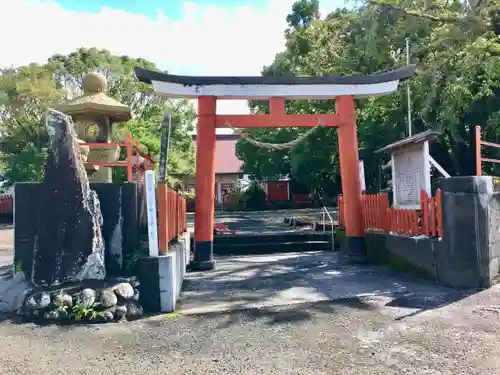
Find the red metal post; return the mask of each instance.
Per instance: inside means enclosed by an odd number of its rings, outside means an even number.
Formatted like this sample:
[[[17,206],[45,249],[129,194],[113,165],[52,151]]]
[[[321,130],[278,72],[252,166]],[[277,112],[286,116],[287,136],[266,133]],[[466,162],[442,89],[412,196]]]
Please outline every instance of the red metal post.
[[[481,127],[476,125],[475,129],[475,133],[476,161],[476,173],[477,177],[482,175],[481,144]]]
[[[133,163],[132,156],[133,150],[132,135],[130,132],[127,134],[126,141],[126,149],[127,169],[127,176],[128,182],[132,182],[133,180]]]
[[[436,192],[435,198],[436,204],[436,217],[437,223],[436,222],[437,231],[437,235],[442,237],[443,233],[442,212],[441,191],[439,188]]]
[[[169,244],[167,224],[168,223],[167,208],[167,188],[166,184],[158,184],[157,190],[158,202],[158,226],[159,248],[159,254],[166,254],[168,251],[168,242]]]

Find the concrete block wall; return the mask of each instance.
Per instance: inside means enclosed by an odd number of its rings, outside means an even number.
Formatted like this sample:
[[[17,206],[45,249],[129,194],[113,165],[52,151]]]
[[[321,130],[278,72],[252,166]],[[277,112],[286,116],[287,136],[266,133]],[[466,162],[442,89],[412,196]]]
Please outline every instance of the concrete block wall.
[[[437,255],[441,250],[441,240],[422,236],[416,237],[412,237],[373,232],[368,232],[366,235],[367,257],[372,262],[382,264],[388,264],[395,268],[436,282],[440,282],[438,266],[436,262]]]
[[[448,285],[468,287],[488,287],[496,283],[500,272],[500,185],[497,180],[489,176],[475,177],[456,177],[445,179],[441,182],[443,213],[443,248],[439,261],[441,272],[441,279]]]
[[[141,304],[145,310],[151,313],[167,313],[175,311],[178,298],[180,294],[187,267],[190,261],[190,238],[189,233],[179,236],[178,243],[173,244],[169,250],[168,254],[140,259],[138,266],[141,292],[140,291]]]

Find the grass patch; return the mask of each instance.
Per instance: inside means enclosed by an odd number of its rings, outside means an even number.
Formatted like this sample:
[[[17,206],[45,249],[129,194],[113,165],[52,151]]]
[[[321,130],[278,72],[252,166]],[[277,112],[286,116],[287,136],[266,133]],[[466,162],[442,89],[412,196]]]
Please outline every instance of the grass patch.
[[[166,319],[176,319],[183,316],[183,314],[178,312],[173,312],[163,315],[162,317]]]
[[[137,274],[137,264],[139,259],[145,257],[149,257],[149,246],[148,237],[147,233],[143,233],[139,235],[139,247],[134,251],[124,254],[123,263],[123,267],[126,272],[133,274]]]

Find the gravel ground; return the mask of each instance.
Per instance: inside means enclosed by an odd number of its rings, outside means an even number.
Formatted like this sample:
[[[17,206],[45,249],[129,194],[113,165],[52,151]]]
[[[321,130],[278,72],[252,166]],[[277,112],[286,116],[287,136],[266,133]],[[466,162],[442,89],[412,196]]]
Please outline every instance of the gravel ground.
[[[322,267],[315,252],[313,257],[304,256],[310,267],[305,270],[296,266],[293,272],[288,270],[285,282],[276,275],[283,274],[283,267],[294,267],[290,258],[276,260],[277,264],[261,268],[254,258],[220,261],[219,273],[190,274],[186,295],[198,289],[200,294],[211,297],[197,302],[214,307],[211,312],[150,317],[136,322],[76,327],[38,326],[7,321],[0,322],[0,374],[39,375],[65,374],[98,375],[125,373],[133,375],[160,374],[332,374],[468,374],[500,374],[500,362],[497,355],[500,326],[498,322],[500,289],[496,287],[460,300],[453,291],[454,298],[446,299],[451,290],[376,268],[340,265],[337,270],[327,267],[323,273],[332,277],[317,284],[317,290],[334,298],[326,301],[267,306],[240,310],[243,305],[233,311],[218,311],[217,301],[224,300],[236,290],[240,292],[239,299],[252,301],[251,288],[259,291],[266,285],[266,294],[274,287],[284,293],[295,286],[316,283]],[[431,298],[431,303],[426,303],[426,297],[434,295],[442,298]],[[190,301],[181,300],[181,311]],[[416,300],[408,296],[407,292],[415,292]]]
[[[500,373],[500,365],[498,357],[498,307],[479,306],[484,302],[498,299],[499,293],[497,288],[488,297],[488,292],[443,308],[396,320],[388,310],[363,307],[352,301],[342,301],[226,313],[217,313],[201,316],[182,316],[175,318],[156,318],[132,323],[101,326],[68,328],[48,327],[38,328],[32,325],[17,325],[5,322],[0,325],[0,374],[115,374],[124,372],[130,374],[173,374],[342,374],[465,374]]]

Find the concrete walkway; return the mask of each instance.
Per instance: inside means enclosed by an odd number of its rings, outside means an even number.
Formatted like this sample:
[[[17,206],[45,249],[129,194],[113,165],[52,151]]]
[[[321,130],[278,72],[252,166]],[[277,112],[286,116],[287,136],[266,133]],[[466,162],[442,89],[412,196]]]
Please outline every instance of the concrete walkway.
[[[310,232],[311,228],[306,227],[298,228],[293,228],[283,222],[285,217],[306,217],[318,221],[322,219],[321,209],[295,209],[272,211],[246,212],[216,212],[215,217],[215,222],[226,224],[231,230],[236,230],[238,234],[273,234],[277,233],[282,234],[287,233]],[[194,213],[188,213],[188,230],[194,233]],[[337,218],[337,212],[334,208],[330,208],[329,211],[335,221]]]
[[[385,267],[356,265],[348,265],[338,252],[325,251],[251,256],[225,257],[217,258],[217,270],[201,273],[189,273],[184,284],[179,305],[179,311],[185,314],[196,314],[259,308],[266,308],[324,301],[341,300],[357,300],[360,304],[369,303],[384,306],[393,306],[393,313],[409,314],[424,308],[434,308],[461,298],[461,294],[454,290],[416,279],[406,277]]]

